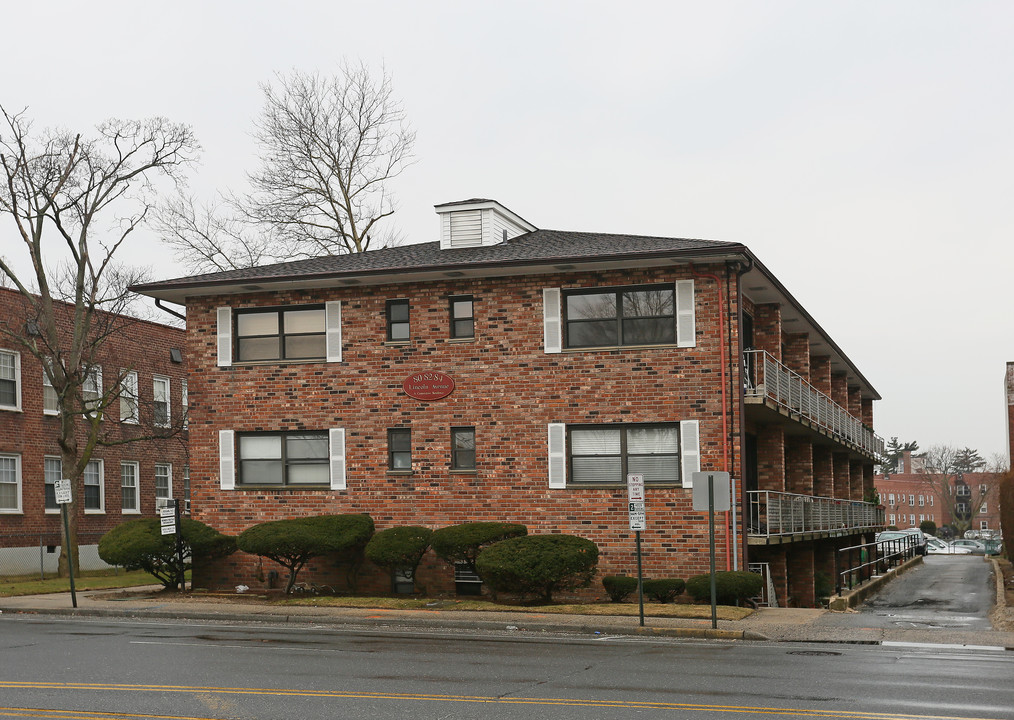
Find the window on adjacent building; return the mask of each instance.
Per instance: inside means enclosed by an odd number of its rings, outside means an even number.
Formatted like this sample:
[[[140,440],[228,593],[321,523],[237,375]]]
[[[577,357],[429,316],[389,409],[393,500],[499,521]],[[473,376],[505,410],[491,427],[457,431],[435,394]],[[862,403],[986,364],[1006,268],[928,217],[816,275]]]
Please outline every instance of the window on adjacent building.
[[[84,499],[84,507],[86,512],[104,512],[103,460],[92,460],[87,463],[83,475]]]
[[[325,308],[321,306],[309,306],[289,309],[253,310],[235,310],[236,358],[240,361],[325,359],[327,353]]]
[[[120,422],[135,424],[139,422],[138,390],[138,374],[134,371],[129,371],[125,373],[121,382],[120,395]]]
[[[570,480],[577,483],[625,483],[628,472],[643,474],[645,483],[669,483],[676,484],[680,483],[679,426],[674,424],[610,426],[572,426],[568,427]]]
[[[327,432],[296,431],[283,433],[238,434],[239,482],[245,485],[327,485],[329,481],[329,445]]]
[[[980,530],[988,530],[989,526],[988,521],[984,520],[980,522]]]
[[[979,510],[980,514],[985,514],[988,512],[987,507],[987,503],[984,501],[981,505]]]
[[[157,375],[153,377],[153,422],[156,426],[167,427],[171,424],[170,403],[170,382],[169,378]]]
[[[919,506],[922,507],[925,505],[925,496],[923,495],[919,495],[918,500]]]
[[[674,344],[676,340],[676,328],[674,288],[668,285],[630,288],[563,291],[564,305],[565,343],[569,348],[608,346],[663,344]]]
[[[410,308],[408,299],[399,299],[397,300],[387,300],[386,307],[387,341],[404,341],[410,339]]]
[[[889,524],[892,525],[896,525],[896,515],[894,514],[890,514],[889,517]]]
[[[21,402],[20,353],[7,350],[0,350],[0,409],[9,410],[21,410]]]
[[[980,484],[979,486],[979,490],[980,496],[984,496],[987,494],[988,490],[988,485],[984,484]]]
[[[450,298],[450,338],[474,338],[474,305],[472,296],[459,296]]]
[[[895,503],[895,494],[891,493],[890,495],[889,493],[889,505],[894,507]]]
[[[914,494],[909,494],[908,497],[908,505],[911,506],[915,506],[915,498]]]
[[[96,365],[91,367],[85,371],[81,387],[82,393],[82,399],[86,413],[93,413],[101,410],[102,394],[102,371],[101,367]]]
[[[957,486],[956,494],[959,496],[970,496],[971,492],[969,486],[966,484],[961,484]]]
[[[456,427],[451,429],[451,443],[452,449],[451,468],[457,470],[474,470],[476,466],[475,443],[475,427]]]
[[[59,510],[59,506],[56,502],[55,488],[56,482],[62,479],[62,459],[58,457],[44,457],[45,509],[50,511],[55,510]]]
[[[154,476],[155,484],[155,488],[156,508],[164,505],[158,501],[173,498],[172,489],[172,465],[167,463],[156,463]]]
[[[20,454],[0,454],[0,513],[20,513],[22,496],[21,487],[21,477]]]
[[[182,422],[183,428],[187,428],[189,420],[188,418],[189,410],[188,385],[188,380],[184,378],[181,381],[181,404]]]
[[[125,513],[136,513],[140,511],[139,498],[139,467],[137,462],[121,462],[121,492],[122,496],[121,505],[121,510]]]
[[[59,415],[59,399],[55,389],[52,384],[49,373],[43,368],[42,378],[43,392],[43,411],[44,415]],[[53,361],[48,357],[45,361],[47,365]]]
[[[388,430],[388,456],[389,460],[388,469],[396,471],[412,470],[411,436],[411,430],[407,428],[393,428]]]
[[[184,466],[183,471],[183,498],[184,502],[181,511],[189,514],[191,506],[191,495],[190,472],[189,466]]]
[[[915,526],[916,522],[915,521],[915,516],[916,515],[913,514],[909,515],[909,525],[911,526]]]

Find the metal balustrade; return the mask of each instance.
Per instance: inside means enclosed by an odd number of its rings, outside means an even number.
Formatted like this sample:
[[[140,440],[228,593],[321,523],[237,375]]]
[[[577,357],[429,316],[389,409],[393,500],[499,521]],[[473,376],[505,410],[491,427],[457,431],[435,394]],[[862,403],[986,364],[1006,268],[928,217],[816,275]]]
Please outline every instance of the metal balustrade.
[[[872,503],[827,497],[761,490],[747,492],[749,534],[768,537],[820,532],[851,531],[862,529],[880,529],[884,526],[885,514],[884,509]]]
[[[851,444],[868,453],[879,457],[884,454],[884,440],[846,410],[807,382],[802,376],[790,370],[764,350],[751,350],[743,353],[745,396],[767,398],[827,431],[838,440]]]

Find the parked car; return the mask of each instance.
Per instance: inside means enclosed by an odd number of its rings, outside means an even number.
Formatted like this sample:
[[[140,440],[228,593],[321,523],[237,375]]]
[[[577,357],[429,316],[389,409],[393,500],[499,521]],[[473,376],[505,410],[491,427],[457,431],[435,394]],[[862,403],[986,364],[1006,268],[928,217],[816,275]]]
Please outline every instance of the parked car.
[[[936,537],[927,537],[927,554],[953,554],[958,555],[971,554],[971,549],[963,547],[956,547]]]
[[[990,555],[999,553],[999,543],[990,542],[988,545],[985,541],[961,538],[963,539],[957,539],[951,542],[952,547],[959,547],[968,548],[971,553],[975,555]]]
[[[884,531],[875,535],[875,541],[878,543],[886,544],[886,548],[881,548],[890,551],[898,551],[910,548],[914,548],[917,554],[925,554],[926,550],[926,538],[919,530],[919,537],[913,533],[904,531]]]

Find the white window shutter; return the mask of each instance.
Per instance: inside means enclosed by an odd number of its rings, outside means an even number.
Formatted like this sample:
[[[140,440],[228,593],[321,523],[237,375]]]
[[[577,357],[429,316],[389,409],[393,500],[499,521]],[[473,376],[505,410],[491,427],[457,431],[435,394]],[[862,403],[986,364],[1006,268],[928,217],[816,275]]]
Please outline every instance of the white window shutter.
[[[345,490],[347,486],[346,481],[345,442],[345,430],[341,428],[330,428],[329,434],[330,476],[330,489],[335,490]]]
[[[544,353],[561,353],[562,345],[561,293],[559,288],[545,288],[543,292],[544,300]]]
[[[680,421],[681,456],[683,480],[682,485],[689,488],[693,486],[693,473],[700,471],[700,454],[699,421],[695,420]]]
[[[342,362],[341,301],[330,301],[325,304],[326,312],[326,358],[327,362]]]
[[[224,490],[230,490],[235,489],[235,461],[234,450],[235,444],[234,431],[230,430],[219,430],[219,437],[220,473],[220,487]]]
[[[231,366],[232,362],[232,332],[231,307],[219,307],[217,310],[217,364],[222,367]]]
[[[561,423],[549,423],[548,428],[548,436],[549,488],[566,488],[566,425]]]
[[[676,320],[677,342],[678,347],[696,347],[695,310],[695,298],[694,279],[676,281]]]

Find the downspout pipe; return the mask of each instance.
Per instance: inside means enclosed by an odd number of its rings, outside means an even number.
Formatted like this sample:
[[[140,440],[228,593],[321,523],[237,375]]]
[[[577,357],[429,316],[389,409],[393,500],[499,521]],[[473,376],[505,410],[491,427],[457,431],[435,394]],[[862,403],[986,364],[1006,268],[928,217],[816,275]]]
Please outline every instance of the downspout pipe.
[[[736,305],[738,330],[737,334],[738,346],[735,351],[740,374],[745,371],[742,359],[744,350],[742,337],[743,319],[743,304],[742,277],[753,268],[753,261],[749,257],[746,263],[733,263],[736,279],[736,284],[735,288],[737,297]],[[738,427],[741,467],[739,495],[739,505],[745,518],[748,506],[745,483],[745,468],[743,464],[745,460],[741,449],[745,447],[745,405],[744,394],[742,390],[744,384],[741,376],[738,386],[741,390],[736,393],[735,401],[738,405],[739,429]],[[743,560],[742,567],[738,567],[738,561],[736,569],[748,570],[748,537],[744,527],[741,541],[736,544],[740,549]],[[733,518],[734,524],[733,536],[735,541],[739,536],[735,526],[735,514]]]
[[[722,437],[723,463],[723,472],[730,472],[729,418],[727,396],[727,378],[728,372],[725,347],[726,342],[725,329],[725,315],[727,311],[721,285],[721,278],[715,274],[698,272],[691,261],[689,265],[693,277],[714,280],[718,296],[719,316],[719,342],[721,377]],[[731,570],[731,544],[729,539],[730,527],[729,512],[725,511],[725,532],[726,570]]]

